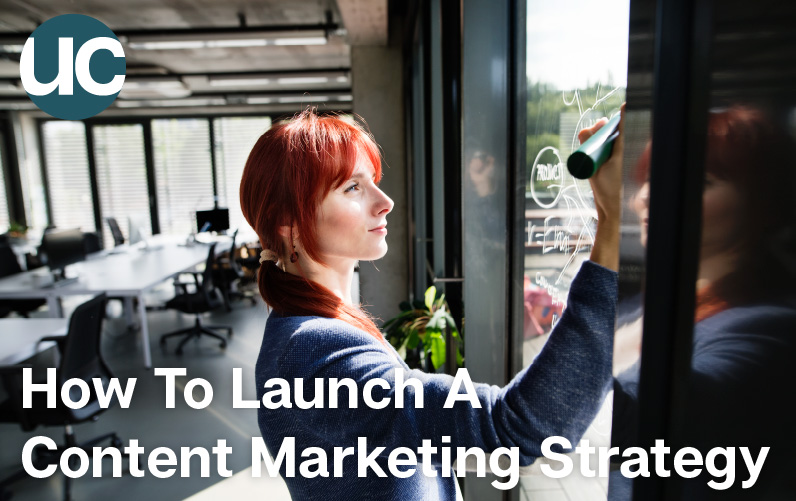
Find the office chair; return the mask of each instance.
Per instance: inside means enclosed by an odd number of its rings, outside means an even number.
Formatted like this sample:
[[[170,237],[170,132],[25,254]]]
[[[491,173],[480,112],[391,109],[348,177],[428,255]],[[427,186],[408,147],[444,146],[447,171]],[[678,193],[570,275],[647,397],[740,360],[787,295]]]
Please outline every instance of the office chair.
[[[214,280],[222,294],[224,305],[227,311],[232,311],[231,302],[232,299],[247,299],[252,302],[252,306],[256,305],[256,300],[253,294],[249,291],[233,290],[233,285],[245,277],[240,261],[235,259],[236,251],[235,245],[238,229],[233,234],[229,256],[218,260],[218,264],[214,269]]]
[[[83,238],[85,254],[91,254],[102,250],[101,241],[100,237],[98,232],[83,232]]]
[[[107,217],[106,220],[112,235],[114,242],[114,246],[118,246],[124,244],[125,240],[117,221],[114,217]]]
[[[195,314],[195,322],[194,326],[182,329],[162,335],[160,341],[161,345],[165,345],[167,338],[175,336],[185,336],[179,344],[176,350],[176,355],[181,355],[183,347],[191,338],[199,338],[204,334],[220,340],[220,347],[225,349],[227,341],[214,330],[226,330],[230,338],[233,332],[231,326],[203,325],[201,321],[201,314],[208,312],[222,306],[222,301],[218,297],[217,290],[213,280],[213,270],[215,262],[215,244],[211,244],[203,273],[193,272],[194,284],[174,282],[179,291],[177,295],[166,303],[165,308],[170,309],[175,309],[184,313]],[[187,289],[192,285],[196,288],[192,293]]]
[[[51,464],[58,464],[62,453],[69,447],[79,447],[90,454],[94,446],[106,440],[110,441],[111,446],[121,449],[124,445],[116,433],[109,433],[83,443],[78,443],[71,425],[95,420],[105,409],[100,406],[93,390],[89,402],[80,409],[69,409],[58,397],[56,408],[47,408],[46,394],[37,391],[33,395],[32,408],[24,409],[22,403],[22,370],[25,365],[0,366],[0,373],[7,397],[0,405],[0,422],[17,422],[25,432],[41,426],[65,426],[65,444],[54,451],[40,448],[34,450],[33,464],[40,470]],[[56,371],[56,391],[59,396],[65,382],[73,378],[82,379],[93,389],[92,378],[100,378],[106,390],[113,375],[103,360],[100,350],[100,343],[106,298],[103,293],[77,307],[70,318],[67,336],[44,337],[40,341],[56,341],[60,357],[60,364]],[[0,482],[0,497],[8,485],[28,475],[23,469]],[[71,497],[71,478],[64,476],[64,499],[68,501]]]
[[[6,314],[13,311],[26,318],[28,317],[30,312],[35,311],[47,302],[46,299],[38,298],[31,298],[29,299],[0,299],[0,311],[6,311]],[[16,274],[23,271],[13,250],[7,244],[0,247],[0,277],[4,277]]]

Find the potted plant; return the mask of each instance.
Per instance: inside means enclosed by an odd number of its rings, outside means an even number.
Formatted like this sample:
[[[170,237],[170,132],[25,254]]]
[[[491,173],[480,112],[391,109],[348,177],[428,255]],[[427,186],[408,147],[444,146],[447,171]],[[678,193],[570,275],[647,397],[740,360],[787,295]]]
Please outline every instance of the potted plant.
[[[401,313],[385,322],[382,328],[386,338],[396,349],[410,367],[436,371],[445,365],[446,357],[446,329],[450,330],[452,338],[456,344],[456,367],[463,367],[462,344],[463,339],[451,315],[443,293],[438,298],[436,287],[432,286],[426,290],[423,301],[416,300],[413,305],[406,301],[400,304]]]
[[[17,222],[12,221],[9,225],[7,233],[9,237],[19,239],[23,239],[27,233],[28,227],[24,225]]]

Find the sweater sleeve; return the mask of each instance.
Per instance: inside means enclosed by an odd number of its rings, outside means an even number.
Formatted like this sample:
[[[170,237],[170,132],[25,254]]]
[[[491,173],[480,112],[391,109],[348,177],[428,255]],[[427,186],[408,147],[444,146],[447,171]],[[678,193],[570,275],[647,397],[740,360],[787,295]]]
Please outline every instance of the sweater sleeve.
[[[295,409],[296,420],[317,445],[348,446],[356,444],[357,437],[368,437],[369,444],[386,447],[385,454],[397,447],[418,448],[426,438],[439,445],[442,436],[450,436],[450,447],[477,447],[489,452],[499,447],[519,447],[521,464],[529,464],[540,455],[541,442],[550,435],[563,436],[574,442],[580,438],[598,411],[610,383],[616,295],[616,273],[587,260],[571,285],[567,307],[536,360],[522,371],[504,388],[475,383],[474,387],[480,407],[465,401],[458,401],[446,409],[444,405],[455,379],[449,375],[431,374],[416,370],[405,371],[404,380],[414,378],[422,382],[423,406],[419,409],[419,392],[409,385],[403,390],[404,406],[396,409],[395,371],[402,368],[380,342],[371,336],[340,321],[317,319],[305,322],[291,337],[279,361],[280,373],[293,386],[295,377],[303,379],[305,399],[311,400],[315,394],[312,379],[321,378],[328,395],[330,379],[352,378],[359,389],[357,407],[349,407],[346,390],[341,392],[338,408]],[[378,388],[372,392],[373,400],[391,399],[384,409],[370,409],[363,400],[363,388],[374,377],[388,382],[389,389]]]

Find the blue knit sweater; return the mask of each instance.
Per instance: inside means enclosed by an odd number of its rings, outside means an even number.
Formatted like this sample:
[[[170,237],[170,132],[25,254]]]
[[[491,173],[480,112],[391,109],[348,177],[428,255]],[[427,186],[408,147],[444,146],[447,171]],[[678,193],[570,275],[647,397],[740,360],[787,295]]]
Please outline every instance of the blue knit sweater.
[[[295,437],[296,477],[284,478],[294,501],[366,499],[425,500],[454,500],[458,491],[454,477],[424,476],[419,465],[410,478],[398,478],[388,473],[387,456],[396,446],[417,450],[425,438],[442,447],[442,436],[449,436],[454,459],[456,447],[478,447],[488,453],[499,447],[519,447],[521,464],[525,466],[541,455],[540,445],[545,438],[555,435],[578,441],[598,411],[610,383],[616,295],[616,273],[587,260],[572,283],[566,309],[541,353],[504,388],[475,383],[480,409],[467,402],[457,402],[451,409],[442,408],[453,382],[453,377],[408,369],[391,348],[366,333],[339,320],[316,317],[287,317],[272,313],[268,319],[256,369],[258,400],[263,398],[265,382],[274,377],[288,380],[293,395],[295,377],[304,380],[304,400],[313,400],[315,378],[323,378],[327,393],[330,378],[352,378],[359,388],[358,408],[349,408],[347,391],[341,391],[339,409],[321,408],[300,409],[296,407],[258,410],[258,421],[262,436],[272,456],[277,454],[285,437]],[[386,447],[377,462],[388,475],[380,478],[370,471],[366,477],[359,478],[355,456],[344,458],[342,477],[335,477],[332,470],[333,447],[357,447],[358,437],[366,437],[369,448]],[[302,451],[310,447],[323,448],[329,459],[329,477],[302,478],[298,470]],[[415,394],[407,389],[403,409],[394,405],[395,370],[405,368],[405,379],[416,378],[423,383],[424,408],[415,408]],[[373,392],[374,399],[391,398],[391,404],[377,411],[364,404],[362,389],[371,377],[387,380],[391,389]],[[285,463],[279,472],[285,476]]]

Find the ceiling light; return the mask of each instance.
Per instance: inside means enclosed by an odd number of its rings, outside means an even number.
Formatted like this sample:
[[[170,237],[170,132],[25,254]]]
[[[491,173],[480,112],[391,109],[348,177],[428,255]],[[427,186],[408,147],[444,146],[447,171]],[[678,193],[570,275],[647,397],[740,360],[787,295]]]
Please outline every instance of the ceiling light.
[[[247,98],[247,103],[250,104],[270,104],[274,101],[273,100],[272,98],[264,97],[251,97]]]
[[[325,36],[323,37],[292,38],[287,38],[277,39],[273,41],[273,45],[281,46],[300,45],[323,45],[328,42]]]
[[[164,77],[144,78],[128,78],[124,84],[120,96],[123,99],[148,99],[171,98],[183,98],[191,95],[191,91],[180,79],[172,77],[168,78]]]
[[[181,33],[182,32],[144,34],[138,33],[119,37],[132,50],[170,50],[216,48],[230,48],[295,45],[320,45],[328,43],[324,29],[309,29],[307,30],[286,30],[282,31],[270,30],[249,30],[239,31],[233,30]]]
[[[278,103],[296,103],[319,102],[325,102],[329,101],[329,96],[286,96],[278,98]]]
[[[282,84],[315,84],[328,83],[329,78],[325,76],[304,76],[302,77],[289,77],[277,78],[277,83]]]
[[[209,81],[211,87],[221,87],[254,86],[267,85],[273,81],[268,78],[258,77],[246,78],[240,77],[220,78],[216,79],[211,77]]]
[[[0,46],[0,52],[5,53],[10,53],[8,54],[14,53],[21,54],[23,49],[24,45],[14,44],[5,44]]]
[[[163,107],[175,107],[198,106],[211,106],[226,105],[226,100],[222,98],[190,98],[186,99],[172,99],[150,100],[115,100],[116,107],[123,108]]]
[[[279,97],[277,102],[282,103],[299,103],[322,102],[352,101],[352,95],[316,95],[318,96],[305,95],[301,96],[289,96]]]

